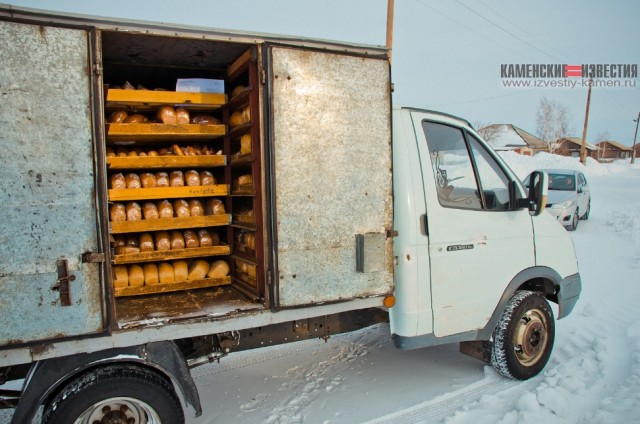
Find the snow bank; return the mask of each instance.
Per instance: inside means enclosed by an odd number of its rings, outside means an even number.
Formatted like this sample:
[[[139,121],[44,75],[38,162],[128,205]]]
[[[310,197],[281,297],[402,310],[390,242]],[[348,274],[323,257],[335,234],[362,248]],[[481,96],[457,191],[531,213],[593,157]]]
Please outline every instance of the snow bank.
[[[600,176],[615,173],[625,172],[632,167],[640,169],[640,163],[634,165],[630,165],[627,160],[616,161],[612,163],[604,164],[598,162],[592,158],[588,157],[586,165],[580,163],[579,158],[573,157],[569,157],[542,152],[537,154],[534,157],[521,155],[511,151],[499,152],[499,154],[509,165],[519,178],[524,179],[528,174],[537,169],[559,168],[579,170],[587,176]]]

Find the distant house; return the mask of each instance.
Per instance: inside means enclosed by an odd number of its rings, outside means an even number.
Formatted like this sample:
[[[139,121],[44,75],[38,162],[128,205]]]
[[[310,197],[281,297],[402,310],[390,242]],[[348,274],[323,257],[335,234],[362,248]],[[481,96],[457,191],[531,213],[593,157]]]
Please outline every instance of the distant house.
[[[573,137],[564,137],[559,139],[554,142],[554,153],[560,155],[574,157],[580,157],[582,142],[581,138]],[[595,145],[586,142],[587,156],[597,159],[597,155],[598,149]]]
[[[514,151],[517,153],[531,156],[539,151],[547,151],[548,147],[547,143],[533,135],[511,124],[493,124],[477,130],[496,151]]]
[[[632,148],[626,146],[614,141],[602,141],[596,145],[598,149],[598,160],[619,159],[626,159],[631,157]]]

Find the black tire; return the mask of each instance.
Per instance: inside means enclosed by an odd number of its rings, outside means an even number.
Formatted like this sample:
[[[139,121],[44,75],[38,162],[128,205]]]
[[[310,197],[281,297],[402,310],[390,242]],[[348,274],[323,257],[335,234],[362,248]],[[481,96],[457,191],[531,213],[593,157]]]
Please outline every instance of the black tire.
[[[494,331],[491,353],[491,364],[499,373],[506,377],[521,380],[526,380],[537,375],[545,366],[550,356],[554,343],[555,327],[553,314],[549,305],[544,297],[538,293],[529,291],[518,291],[510,300],[499,321]]]
[[[60,390],[47,405],[43,414],[42,424],[92,424],[96,422],[127,422],[133,417],[135,424],[184,424],[184,417],[181,405],[171,384],[164,378],[152,371],[139,366],[118,364],[103,367],[77,377]]]
[[[590,211],[590,201],[589,201],[587,209],[585,213],[580,219],[585,221],[589,219]]]
[[[579,222],[579,213],[578,209],[576,209],[572,218],[572,220],[570,226],[566,228],[570,231],[574,231],[577,229]]]

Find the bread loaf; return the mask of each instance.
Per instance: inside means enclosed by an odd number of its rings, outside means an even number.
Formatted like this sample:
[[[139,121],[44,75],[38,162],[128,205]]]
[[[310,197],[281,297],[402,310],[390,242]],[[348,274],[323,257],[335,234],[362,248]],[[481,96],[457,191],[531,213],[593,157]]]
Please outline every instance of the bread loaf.
[[[198,236],[198,240],[200,247],[206,247],[213,246],[213,240],[212,236],[208,230],[206,229],[200,229],[197,234]]]
[[[181,281],[186,281],[188,278],[188,265],[186,261],[183,260],[173,261],[174,278],[176,282]]]
[[[112,223],[122,222],[126,221],[127,218],[125,205],[121,203],[115,203],[110,206],[110,219]]]
[[[222,123],[218,119],[212,116],[204,114],[200,114],[192,117],[191,122],[191,123],[195,124],[206,125],[219,125]]]
[[[169,284],[174,282],[175,280],[174,274],[174,270],[173,266],[169,263],[165,262],[161,262],[158,264],[159,282],[161,284]]]
[[[135,114],[127,116],[124,120],[123,123],[147,123],[149,119],[145,116],[141,114]]]
[[[225,214],[225,208],[223,202],[219,199],[214,199],[216,198],[207,200],[206,204],[205,213],[207,215],[220,215]]]
[[[189,217],[190,213],[189,206],[187,201],[183,199],[178,199],[174,201],[173,205],[174,215],[177,217]]]
[[[232,90],[231,94],[231,98],[233,98],[241,94],[245,91],[246,91],[247,87],[242,85],[238,85]]]
[[[163,200],[157,204],[158,211],[159,215],[160,218],[164,219],[169,218],[173,218],[174,216],[174,212],[172,204],[167,200]]]
[[[230,270],[227,262],[223,260],[215,260],[211,265],[207,275],[208,278],[221,278],[229,275]]]
[[[163,147],[158,150],[159,156],[171,156],[175,155],[172,148]]]
[[[159,282],[159,273],[157,265],[154,263],[145,263],[143,266],[144,279],[144,283],[146,286],[153,285],[157,285]]]
[[[201,171],[199,175],[200,179],[200,185],[205,186],[211,185],[215,185],[216,184],[216,180],[212,173],[208,171]]]
[[[155,204],[151,202],[145,202],[142,207],[144,219],[147,220],[159,219],[159,212]]]
[[[127,188],[126,183],[125,176],[121,173],[117,173],[119,174],[115,174],[110,177],[110,183],[111,189],[123,189]]]
[[[245,123],[249,122],[251,121],[250,108],[251,107],[247,106],[242,109],[242,122]]]
[[[174,144],[173,146],[172,144],[171,150],[173,153],[174,154],[178,156],[184,156],[184,153],[182,149],[176,144]]]
[[[161,122],[165,124],[169,124],[174,125],[176,124],[176,112],[174,108],[170,106],[163,106],[158,109],[156,117]]]
[[[184,173],[184,178],[186,186],[200,186],[201,184],[200,176],[198,172],[194,170],[189,170]]]
[[[237,185],[242,186],[248,186],[252,185],[253,179],[252,181],[252,176],[249,174],[244,174],[246,175],[242,175],[237,178]]]
[[[210,266],[208,262],[203,260],[195,260],[189,269],[187,280],[195,280],[204,279],[209,271]]]
[[[247,233],[246,240],[246,246],[253,250],[255,250],[256,246],[255,239],[255,234],[253,233]]]
[[[128,149],[122,147],[118,147],[116,151],[116,156],[119,157],[126,157],[128,153]]]
[[[144,273],[143,269],[140,265],[136,264],[132,264],[128,266],[129,284],[130,287],[139,287],[144,285]]]
[[[129,286],[128,279],[128,272],[126,266],[114,266],[113,269],[114,270],[113,274],[113,283],[115,288],[120,288]]]
[[[108,120],[109,123],[114,123],[119,124],[124,122],[127,117],[127,113],[124,111],[116,111],[111,114]]]
[[[128,157],[137,157],[138,155],[138,153],[134,150],[130,150],[127,154]]]
[[[250,154],[252,150],[251,145],[251,143],[252,139],[250,134],[244,134],[240,139],[240,155],[245,155]]]
[[[180,187],[185,185],[183,172],[178,170],[177,170],[170,172],[169,181],[169,185],[172,187]]]
[[[169,181],[169,177],[168,173],[164,172],[157,172],[155,176],[156,176],[156,183],[157,187],[168,187],[170,186]]]
[[[138,238],[134,235],[128,234],[125,239],[125,243],[123,246],[119,246],[115,248],[115,253],[119,255],[124,254],[131,254],[140,252],[139,242]]]
[[[153,188],[157,187],[157,179],[155,175],[152,173],[146,172],[141,174],[140,175],[140,180],[142,188]]]
[[[242,124],[243,124],[243,116],[242,111],[235,111],[230,117],[229,122],[229,126],[233,128]]]
[[[134,189],[141,188],[141,183],[140,179],[138,175],[134,173],[130,173],[125,176],[126,188],[130,189]]]
[[[169,233],[166,231],[159,231],[154,234],[155,241],[155,246],[156,250],[161,251],[171,250],[171,245]]]
[[[190,122],[190,115],[188,111],[184,108],[183,107],[179,107],[175,110],[176,122],[176,123],[182,125],[191,123]]]
[[[125,205],[127,221],[140,221],[142,218],[142,213],[140,205],[136,202],[129,202]]]
[[[116,157],[116,154],[113,148],[109,147],[107,147],[106,150],[106,156],[107,158]]]
[[[184,236],[185,245],[187,249],[191,248],[195,248],[199,247],[199,242],[198,238],[196,234],[193,230],[185,230],[183,234]]]
[[[126,245],[125,236],[122,234],[115,234],[113,235],[112,236],[113,240],[112,245],[114,247],[122,247]]]
[[[149,150],[147,153],[147,155],[151,157],[155,157],[159,156],[158,152],[155,150]]]
[[[185,247],[185,241],[182,232],[175,230],[171,232],[170,238],[171,244],[170,243],[171,250],[184,249]]]
[[[153,236],[152,237],[151,233],[148,233],[144,232],[146,233],[141,233],[139,236],[139,244],[140,250],[141,252],[145,252],[154,251],[154,247]]]
[[[190,214],[192,216],[203,216],[205,215],[203,206],[200,200],[196,199],[191,199],[188,201]]]

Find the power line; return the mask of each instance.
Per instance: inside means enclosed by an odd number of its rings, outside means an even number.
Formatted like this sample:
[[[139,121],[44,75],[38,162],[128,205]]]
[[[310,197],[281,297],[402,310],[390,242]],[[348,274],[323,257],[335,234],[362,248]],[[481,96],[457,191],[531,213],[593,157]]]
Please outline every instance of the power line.
[[[482,19],[508,34],[527,45],[549,57],[558,61],[561,62],[564,61],[544,51],[525,40],[518,36],[512,32],[504,28],[498,24],[487,18],[475,10],[457,0],[455,0],[459,5],[465,8],[481,18]]]
[[[523,29],[523,28],[516,24],[510,19],[506,17],[499,12],[494,9],[481,0],[475,0],[477,1],[496,15],[512,25],[512,26],[520,31],[529,37],[533,39],[547,48],[564,57],[570,58],[572,57],[556,49],[552,46],[543,41],[534,35]]]
[[[538,90],[538,88],[534,88],[529,90],[521,91],[513,93],[495,96],[480,98],[469,100],[462,101],[443,104],[430,105],[427,107],[438,107],[455,105],[460,104],[470,103],[488,100],[505,97],[508,97],[527,93]]]
[[[463,23],[449,16],[426,4],[421,0],[416,0],[416,2],[426,8],[427,8],[449,20],[457,24],[471,32],[495,44],[504,49],[508,50],[517,55],[522,57],[526,57],[522,53],[508,47],[492,39],[477,31]]]

